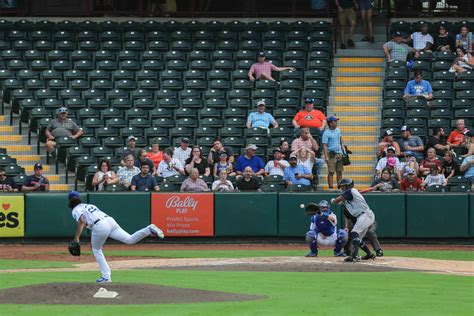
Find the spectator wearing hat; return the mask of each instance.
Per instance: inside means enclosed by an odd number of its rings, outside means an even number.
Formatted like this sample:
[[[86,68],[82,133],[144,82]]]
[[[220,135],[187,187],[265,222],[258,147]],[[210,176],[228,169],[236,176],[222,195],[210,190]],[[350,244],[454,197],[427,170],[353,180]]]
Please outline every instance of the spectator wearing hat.
[[[192,169],[189,176],[186,180],[185,179],[181,185],[180,191],[183,192],[202,192],[209,191],[209,189],[205,181],[200,178],[199,177],[199,170],[196,168],[192,168]]]
[[[447,182],[445,177],[444,174],[440,173],[439,169],[436,165],[432,165],[429,170],[429,173],[426,177],[421,186],[425,188],[438,185],[443,187],[447,185]]]
[[[221,171],[222,170],[226,170],[226,177],[227,175],[231,176],[235,176],[236,174],[233,170],[233,165],[230,161],[229,163],[229,158],[227,152],[224,151],[220,153],[219,157],[219,161],[215,164],[214,163],[213,173],[214,177],[218,177],[220,175]]]
[[[294,117],[292,121],[292,125],[297,129],[307,127],[317,129],[321,132],[325,131],[326,125],[326,117],[320,110],[314,109],[314,99],[308,98],[305,101],[305,108],[299,111]]]
[[[139,168],[141,169],[141,165],[144,163],[148,164],[149,168],[148,169],[150,174],[153,174],[155,170],[153,162],[149,159],[147,153],[145,149],[139,149],[137,154],[137,158],[139,159],[136,159],[134,165]]]
[[[411,43],[416,52],[410,54],[411,56],[407,57],[411,60],[419,57],[420,52],[430,52],[433,46],[434,41],[432,36],[428,33],[429,29],[427,23],[420,24],[420,31],[412,33],[408,38],[403,41],[406,43]]]
[[[254,177],[254,173],[252,169],[252,167],[248,166],[246,167],[245,167],[242,174],[243,176],[239,179],[238,179],[236,183],[236,187],[241,191],[261,191],[260,188],[260,182]]]
[[[18,190],[14,181],[13,178],[9,177],[6,176],[6,172],[4,168],[2,167],[0,167],[0,192],[4,193],[5,192],[17,192]]]
[[[407,174],[406,178],[402,179],[400,183],[400,190],[404,192],[414,192],[421,191],[424,189],[421,185],[423,181],[419,178],[416,175],[415,171],[412,169],[408,169],[406,170]]]
[[[225,147],[220,140],[220,139],[216,138],[214,141],[209,153],[208,158],[208,164],[212,166],[220,160],[220,155],[225,152],[227,154],[228,160],[230,163],[234,163],[234,155],[233,150],[229,147]]]
[[[258,52],[258,62],[253,64],[252,65],[248,73],[248,77],[250,81],[261,80],[267,80],[276,81],[272,76],[272,71],[280,72],[286,70],[295,71],[295,68],[291,67],[278,67],[270,62],[266,61],[266,57],[264,52]]]
[[[152,175],[150,171],[150,167],[149,163],[145,161],[141,161],[140,168],[140,173],[132,177],[131,182],[131,186],[130,184],[131,191],[138,191],[142,192],[151,191],[159,191],[159,187],[155,179]]]
[[[401,138],[398,143],[401,151],[401,155],[404,156],[406,151],[411,151],[418,162],[423,160],[424,145],[420,137],[411,135],[411,129],[407,126],[402,126],[401,131]]]
[[[413,152],[409,151],[406,151],[405,154],[405,162],[401,165],[403,165],[402,172],[402,178],[407,176],[407,170],[412,170],[416,173],[414,174],[418,174],[419,170],[419,165],[416,159],[413,155]]]
[[[180,146],[174,148],[173,157],[181,162],[181,165],[185,166],[186,165],[186,161],[189,157],[190,159],[192,149],[189,145],[189,139],[185,137],[183,137],[180,142]]]
[[[133,177],[141,172],[140,168],[137,167],[133,164],[135,164],[135,160],[132,154],[130,154],[124,158],[125,164],[125,166],[119,168],[118,172],[117,170],[117,175],[119,179],[119,182],[122,187],[122,188],[127,190],[130,188],[131,182]]]
[[[264,169],[264,164],[263,160],[259,157],[255,155],[258,148],[255,144],[249,144],[245,149],[245,153],[237,158],[235,165],[235,171],[238,175],[242,175],[246,167],[251,167],[252,171],[256,176],[260,176],[264,174],[265,170]]]
[[[447,142],[451,149],[455,151],[456,154],[462,154],[463,149],[464,150],[462,146],[464,141],[465,133],[468,131],[465,125],[465,123],[464,119],[459,119],[457,120],[456,121],[456,129],[451,132],[448,137]]]
[[[400,156],[401,153],[399,144],[395,141],[394,140],[393,136],[393,132],[389,129],[384,132],[382,141],[378,143],[377,151],[376,156],[377,154],[377,158],[385,157],[386,156],[386,152],[388,147],[394,147],[396,156]]]
[[[371,187],[371,191],[386,192],[394,192],[398,191],[399,187],[398,181],[393,177],[392,176],[391,170],[388,168],[384,168],[381,173],[381,174],[380,178],[376,179],[372,185]]]
[[[383,46],[383,51],[385,55],[387,62],[391,62],[395,60],[406,61],[407,57],[410,52],[415,52],[415,49],[409,46],[403,42],[403,37],[401,32],[397,31],[393,34],[392,40],[387,42]]]
[[[278,128],[278,124],[274,118],[270,113],[266,112],[265,111],[265,102],[262,100],[257,102],[257,112],[251,112],[248,116],[247,122],[246,125],[247,128],[260,128],[269,129],[269,128],[271,124],[274,128]]]
[[[172,176],[179,175],[177,174],[185,175],[185,171],[183,166],[179,160],[173,157],[173,152],[172,148],[169,148],[165,150],[163,155],[163,159],[160,163],[157,170],[157,175],[166,178]]]
[[[387,150],[387,155],[379,160],[376,166],[376,177],[380,179],[382,171],[386,168],[390,169],[392,175],[395,176],[399,181],[401,178],[401,172],[402,168],[401,164],[399,160],[395,155],[395,148],[391,147],[390,146]]]
[[[227,180],[227,172],[225,169],[221,169],[219,173],[219,178],[212,183],[212,191],[221,192],[230,192],[235,190],[231,181]]]
[[[404,91],[403,99],[424,98],[427,100],[432,100],[433,96],[433,90],[431,85],[429,81],[423,80],[422,75],[420,71],[414,71],[414,79],[409,81],[408,82]]]
[[[354,32],[356,24],[357,14],[355,9],[358,6],[356,0],[336,0],[335,2],[338,9],[339,28],[340,42],[341,44],[339,48],[344,49],[346,48],[345,41],[345,36],[344,36],[346,20],[348,20],[350,24],[350,28],[347,43],[350,48],[355,47],[354,43],[352,39]]]
[[[277,175],[284,176],[284,172],[285,168],[289,166],[289,162],[283,159],[283,155],[280,149],[278,148],[277,148],[273,150],[273,157],[274,159],[267,162],[264,169],[267,176]]]
[[[136,137],[132,135],[129,135],[127,139],[127,146],[122,152],[121,157],[121,161],[120,163],[122,167],[126,165],[125,157],[132,155],[133,159],[136,160],[137,160],[137,154],[136,141]]]
[[[460,173],[459,170],[459,166],[455,159],[454,153],[451,151],[446,151],[444,157],[444,159],[442,163],[442,172],[444,175],[447,181],[451,178],[458,175]]]
[[[342,141],[341,132],[337,125],[339,119],[334,116],[330,116],[327,120],[329,128],[325,130],[322,139],[323,152],[328,169],[328,173],[327,180],[329,189],[334,189],[333,181],[334,173],[336,173],[337,186],[342,179],[342,174],[344,170],[342,160],[342,147],[341,145]]]
[[[419,170],[420,176],[427,176],[431,171],[431,167],[434,166],[438,169],[438,172],[441,172],[442,168],[442,164],[441,162],[436,155],[436,152],[434,148],[429,148],[427,151],[427,157],[421,162]]]
[[[199,175],[210,176],[210,169],[208,165],[207,160],[203,158],[202,149],[198,146],[193,146],[191,153],[191,156],[186,160],[185,165],[185,170],[188,175],[190,175],[193,169],[197,169],[199,173]]]
[[[440,127],[437,127],[433,128],[433,133],[431,137],[427,140],[426,144],[426,148],[434,148],[436,152],[436,155],[441,156],[439,157],[444,156],[444,153],[449,150],[450,150],[450,147],[445,136],[445,133],[444,128]]]
[[[284,180],[288,186],[293,185],[309,185],[312,183],[309,181],[313,179],[313,175],[310,170],[303,165],[297,163],[297,158],[295,154],[291,154],[289,160],[289,166],[285,168],[284,173]]]
[[[153,162],[155,170],[157,169],[159,164],[163,158],[163,152],[159,150],[159,143],[157,139],[153,139],[151,142],[151,149],[147,154],[148,159],[149,159]]]
[[[56,145],[55,139],[59,137],[69,137],[77,139],[83,135],[83,130],[79,128],[75,122],[68,118],[68,110],[66,107],[62,107],[57,110],[57,118],[50,121],[45,131],[45,135],[47,140],[45,145],[48,152],[54,152]]]
[[[49,180],[45,177],[43,175],[43,167],[41,163],[36,163],[34,166],[34,174],[26,177],[22,186],[21,189],[22,192],[47,192],[50,190],[49,185]]]
[[[454,50],[455,48],[455,37],[450,34],[445,25],[440,25],[438,29],[438,33],[436,34],[434,38],[434,42],[433,51],[444,52],[449,52]]]

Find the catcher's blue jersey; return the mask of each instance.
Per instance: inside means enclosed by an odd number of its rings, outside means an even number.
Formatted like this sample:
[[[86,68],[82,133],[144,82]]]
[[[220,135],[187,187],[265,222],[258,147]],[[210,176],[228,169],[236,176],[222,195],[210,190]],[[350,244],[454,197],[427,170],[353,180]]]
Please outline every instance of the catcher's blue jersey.
[[[314,230],[316,233],[321,233],[325,236],[329,236],[333,235],[336,230],[336,228],[334,224],[328,219],[329,215],[331,215],[335,216],[332,211],[327,211],[325,212],[324,212],[320,215],[316,214],[311,217],[311,221],[310,230]]]

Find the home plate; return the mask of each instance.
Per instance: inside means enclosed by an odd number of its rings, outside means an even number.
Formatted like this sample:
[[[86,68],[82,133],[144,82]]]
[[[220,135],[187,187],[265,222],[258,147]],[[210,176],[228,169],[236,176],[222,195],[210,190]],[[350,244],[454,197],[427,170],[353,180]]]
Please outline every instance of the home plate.
[[[117,295],[118,297],[118,292],[112,291],[108,291],[107,289],[103,288],[99,288],[99,290],[92,296],[95,298],[115,298]]]

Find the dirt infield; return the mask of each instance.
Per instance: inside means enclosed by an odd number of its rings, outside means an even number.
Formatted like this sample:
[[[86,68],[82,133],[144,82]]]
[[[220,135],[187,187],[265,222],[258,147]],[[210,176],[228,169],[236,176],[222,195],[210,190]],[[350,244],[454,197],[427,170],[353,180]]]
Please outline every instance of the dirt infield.
[[[0,290],[0,304],[66,304],[64,305],[75,304],[80,305],[84,304],[93,305],[99,304],[103,305],[107,304],[120,305],[135,304],[139,305],[150,304],[188,303],[207,302],[240,301],[264,299],[264,296],[256,296],[214,291],[190,289],[146,284],[127,284],[115,283],[99,284],[77,283],[48,283]],[[101,287],[111,291],[118,292],[118,296],[114,298],[94,298],[93,296]]]

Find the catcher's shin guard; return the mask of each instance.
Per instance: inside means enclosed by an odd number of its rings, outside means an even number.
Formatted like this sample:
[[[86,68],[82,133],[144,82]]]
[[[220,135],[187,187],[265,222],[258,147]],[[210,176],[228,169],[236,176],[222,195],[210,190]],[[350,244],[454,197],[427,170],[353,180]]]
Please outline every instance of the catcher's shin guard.
[[[306,241],[310,250],[310,252],[316,254],[318,253],[317,242],[317,237],[314,231],[308,231],[306,234]]]
[[[344,230],[339,230],[337,236],[336,245],[335,243],[334,253],[340,253],[347,242],[348,240],[348,235],[346,231]]]

